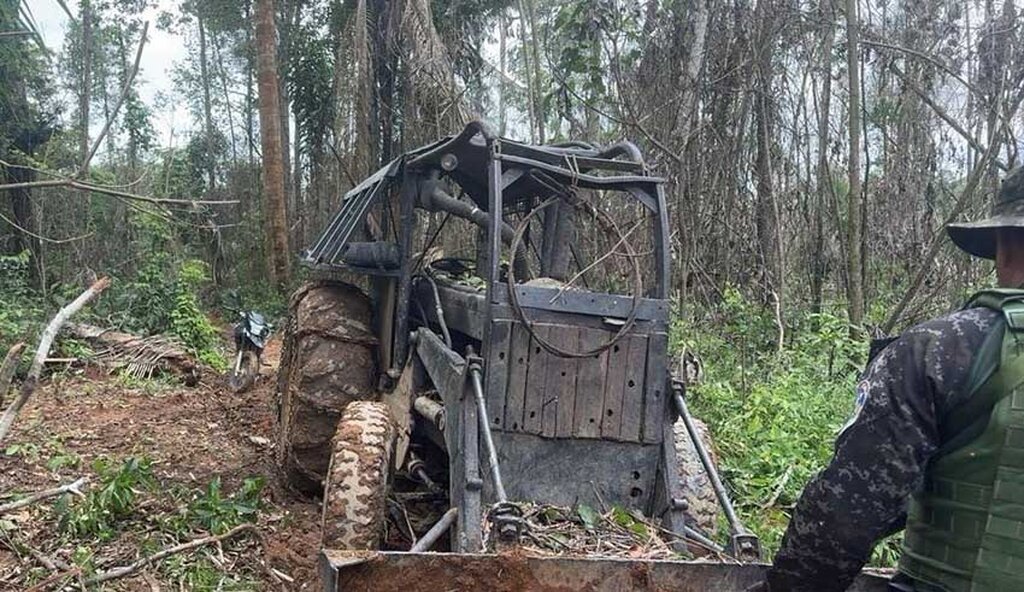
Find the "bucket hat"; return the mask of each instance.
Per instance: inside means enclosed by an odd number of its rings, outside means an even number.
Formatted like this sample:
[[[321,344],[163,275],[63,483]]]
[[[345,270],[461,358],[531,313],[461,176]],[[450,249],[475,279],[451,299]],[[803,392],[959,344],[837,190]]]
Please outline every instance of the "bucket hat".
[[[988,218],[974,222],[956,223],[947,225],[946,230],[952,241],[961,249],[974,256],[994,260],[996,251],[996,230],[1000,228],[1024,227],[1024,167],[1018,167],[1009,173],[1002,182],[995,202]]]

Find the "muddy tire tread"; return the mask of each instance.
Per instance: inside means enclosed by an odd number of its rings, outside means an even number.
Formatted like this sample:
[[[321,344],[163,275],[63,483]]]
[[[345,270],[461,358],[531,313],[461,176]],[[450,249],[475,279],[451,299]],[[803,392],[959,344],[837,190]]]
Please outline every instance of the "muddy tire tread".
[[[684,498],[688,505],[684,513],[688,524],[705,534],[713,536],[716,531],[719,510],[720,510],[716,494],[709,478],[701,463],[695,447],[690,439],[683,421],[679,418],[673,427],[678,472],[677,476],[682,486]],[[693,418],[705,449],[711,454],[713,462],[717,465],[708,428],[699,419]]]
[[[380,548],[384,535],[386,520],[386,504],[395,434],[395,430],[386,405],[378,402],[358,401],[348,404],[342,415],[332,446],[333,450],[324,488],[322,515],[322,544],[323,548],[350,550],[375,550]]]

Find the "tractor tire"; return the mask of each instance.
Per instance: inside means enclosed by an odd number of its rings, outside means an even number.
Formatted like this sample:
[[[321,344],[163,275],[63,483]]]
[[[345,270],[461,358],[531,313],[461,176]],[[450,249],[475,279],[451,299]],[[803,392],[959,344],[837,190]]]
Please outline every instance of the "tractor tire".
[[[682,419],[678,419],[673,426],[678,476],[688,508],[684,512],[687,524],[709,537],[713,538],[716,531],[719,508],[719,503],[710,479],[703,467],[694,445],[690,438]],[[717,459],[713,449],[709,431],[706,425],[698,419],[693,419],[704,448],[708,451],[713,463],[717,466]]]
[[[352,401],[376,399],[376,340],[372,331],[372,305],[369,298],[355,286],[338,283],[315,283],[303,286],[292,296],[289,318],[286,326],[278,382],[278,407],[277,440],[278,463],[286,484],[308,495],[319,495],[331,456],[331,442],[338,421],[347,404]]]
[[[322,548],[350,550],[376,550],[380,548],[385,535],[387,498],[396,430],[384,403],[363,401],[349,403],[343,413],[333,441],[333,451],[325,483],[322,510]]]

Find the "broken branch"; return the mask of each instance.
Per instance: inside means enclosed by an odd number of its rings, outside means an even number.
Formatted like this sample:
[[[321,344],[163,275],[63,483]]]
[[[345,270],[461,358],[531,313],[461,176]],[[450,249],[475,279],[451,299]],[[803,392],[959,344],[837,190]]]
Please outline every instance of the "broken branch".
[[[197,200],[162,198],[157,198],[133,194],[115,190],[87,182],[64,178],[57,179],[7,184],[0,185],[0,191],[25,188],[64,187],[119,197],[126,199],[154,204],[204,205],[237,204],[240,200]]]
[[[0,515],[32,504],[45,499],[67,493],[72,493],[78,495],[82,495],[80,488],[88,482],[88,477],[83,477],[71,483],[55,488],[40,491],[29,495],[22,499],[4,504],[0,504]]]
[[[242,524],[220,535],[206,537],[170,547],[138,560],[126,566],[116,568],[96,574],[84,580],[84,584],[91,585],[122,577],[129,575],[150,564],[172,555],[197,548],[202,546],[221,542],[234,537],[243,532],[248,531],[258,535],[255,525],[251,524]]]
[[[15,419],[22,408],[34,392],[40,374],[53,342],[57,334],[66,321],[110,285],[109,277],[103,277],[94,283],[73,301],[62,308],[53,318],[43,332],[32,364],[18,396],[0,418],[0,443],[7,435]]]
[[[890,70],[894,72],[906,85],[946,123],[963,138],[964,138],[973,149],[980,154],[984,154],[985,150],[978,141],[960,125],[918,85],[912,80],[897,66],[894,63],[889,65]],[[997,157],[993,156],[992,163],[1003,171],[1007,171],[1011,168],[997,158]]]

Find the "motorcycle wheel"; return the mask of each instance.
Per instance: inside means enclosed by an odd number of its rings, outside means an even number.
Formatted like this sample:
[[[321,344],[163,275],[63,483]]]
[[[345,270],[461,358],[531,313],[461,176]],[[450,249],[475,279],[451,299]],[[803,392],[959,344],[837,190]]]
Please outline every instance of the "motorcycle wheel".
[[[238,355],[242,356],[240,360],[236,358],[235,362],[231,369],[231,373],[229,377],[229,386],[233,393],[239,394],[246,391],[254,385],[259,368],[258,358],[254,352],[248,349],[244,349]]]

